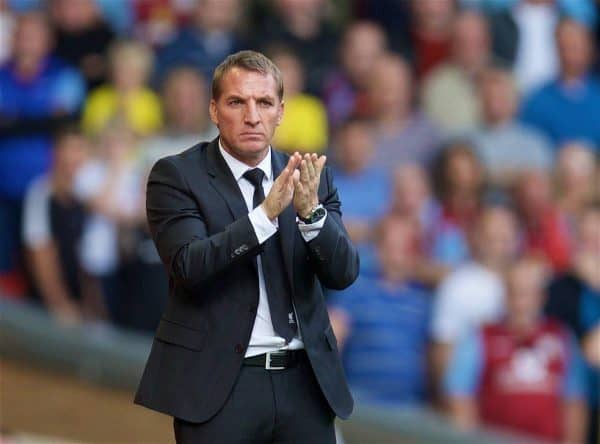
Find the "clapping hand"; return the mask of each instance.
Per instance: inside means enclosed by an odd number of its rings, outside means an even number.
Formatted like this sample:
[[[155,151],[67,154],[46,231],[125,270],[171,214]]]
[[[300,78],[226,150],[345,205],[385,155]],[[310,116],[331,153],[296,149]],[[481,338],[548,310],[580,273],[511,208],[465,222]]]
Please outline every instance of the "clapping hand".
[[[300,162],[299,174],[292,175],[294,188],[293,204],[297,214],[303,218],[307,218],[315,207],[319,204],[318,193],[321,173],[326,161],[326,155],[319,156],[315,153],[311,154],[305,154]],[[297,152],[294,156],[300,156]]]
[[[296,153],[290,157],[287,165],[275,180],[269,193],[261,205],[267,216],[270,220],[274,220],[291,203],[294,193],[294,177],[301,175],[297,168],[302,159],[300,154]]]

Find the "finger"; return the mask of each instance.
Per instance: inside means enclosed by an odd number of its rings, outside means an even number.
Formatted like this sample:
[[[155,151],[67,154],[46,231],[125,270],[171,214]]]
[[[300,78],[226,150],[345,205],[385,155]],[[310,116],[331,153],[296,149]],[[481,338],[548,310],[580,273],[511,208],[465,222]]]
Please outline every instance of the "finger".
[[[274,185],[277,185],[277,189],[281,189],[288,181],[292,170],[289,165],[289,163],[288,162],[288,166],[285,167],[280,174],[276,179]]]
[[[308,183],[310,179],[308,169],[308,164],[304,158],[301,162],[300,167],[300,180],[304,183]]]
[[[313,155],[309,154],[307,154],[306,158],[309,176],[310,180],[314,180],[315,176],[315,171],[314,164]]]
[[[292,172],[298,165],[301,159],[301,156],[296,152],[289,158],[288,165],[291,169]]]
[[[297,195],[302,195],[304,192],[304,186],[301,180],[300,181],[300,176],[299,174],[293,176],[294,184],[294,190]]]
[[[325,155],[323,155],[319,157],[315,165],[316,173],[317,177],[320,177],[320,175],[325,165],[327,158]]]
[[[292,175],[292,180],[295,188],[300,182],[300,171],[296,169]]]

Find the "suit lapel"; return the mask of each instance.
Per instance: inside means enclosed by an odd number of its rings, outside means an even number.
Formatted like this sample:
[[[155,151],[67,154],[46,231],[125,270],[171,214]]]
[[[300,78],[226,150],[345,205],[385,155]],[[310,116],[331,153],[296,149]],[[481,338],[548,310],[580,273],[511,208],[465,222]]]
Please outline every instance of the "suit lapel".
[[[211,177],[210,182],[215,189],[223,198],[226,202],[232,215],[234,220],[238,220],[248,214],[248,210],[240,189],[230,169],[219,151],[218,142],[218,138],[210,143],[207,148],[207,171]]]
[[[279,215],[278,220],[280,235],[280,239],[284,262],[292,290],[292,295],[294,292],[293,267],[294,247],[295,243],[296,215],[292,203]],[[273,177],[274,181],[278,177],[287,164],[287,156],[272,149],[271,148]]]

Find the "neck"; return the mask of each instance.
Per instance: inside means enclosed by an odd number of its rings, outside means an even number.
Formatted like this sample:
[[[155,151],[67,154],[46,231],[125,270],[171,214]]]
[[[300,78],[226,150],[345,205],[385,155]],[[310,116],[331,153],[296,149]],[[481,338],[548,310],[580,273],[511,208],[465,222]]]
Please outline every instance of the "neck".
[[[509,329],[519,335],[524,335],[529,333],[535,328],[537,317],[524,314],[526,315],[518,315],[509,317],[508,321]]]
[[[383,279],[386,286],[395,287],[407,283],[407,277],[404,273],[400,273],[393,271],[389,272],[383,272]]]
[[[291,18],[288,22],[288,25],[293,34],[303,39],[308,39],[314,36],[318,33],[320,25],[319,20],[309,16],[300,15],[300,16]]]
[[[564,71],[561,75],[562,82],[567,85],[573,84],[579,82],[583,80],[585,76],[584,72],[575,71],[571,72],[567,71]]]
[[[27,78],[35,76],[39,71],[42,65],[42,59],[35,58],[31,57],[20,57],[15,60],[15,65],[17,73],[21,76]]]
[[[499,117],[493,116],[495,117],[490,117],[487,119],[488,123],[488,126],[493,128],[502,126],[512,121],[512,117],[511,116],[503,117]]]
[[[388,111],[382,112],[377,115],[377,120],[384,130],[388,130],[388,127],[393,127],[394,132],[399,131],[404,127],[410,116],[410,112],[404,108],[396,107]]]

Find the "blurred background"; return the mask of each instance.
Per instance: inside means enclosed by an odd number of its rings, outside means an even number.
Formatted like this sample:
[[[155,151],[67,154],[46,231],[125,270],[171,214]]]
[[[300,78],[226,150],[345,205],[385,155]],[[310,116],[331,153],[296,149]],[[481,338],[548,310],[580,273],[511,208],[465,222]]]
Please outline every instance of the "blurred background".
[[[212,70],[229,54],[245,48],[263,51],[282,69],[285,86],[285,115],[273,144],[280,150],[326,153],[340,194],[345,225],[361,252],[361,274],[356,284],[343,292],[328,292],[330,315],[350,384],[357,400],[357,413],[351,421],[339,423],[339,442],[541,442],[598,443],[600,391],[600,26],[600,3],[581,0],[0,0],[0,442],[172,442],[170,419],[132,405],[132,397],[166,300],[168,281],[145,224],[145,179],[155,161],[218,135],[208,116]]]

